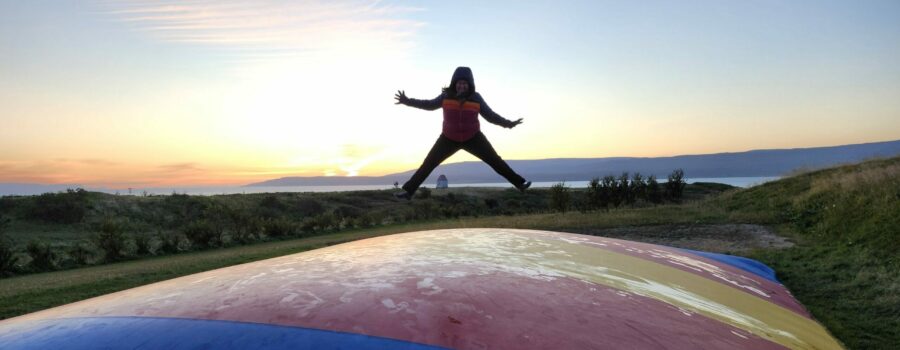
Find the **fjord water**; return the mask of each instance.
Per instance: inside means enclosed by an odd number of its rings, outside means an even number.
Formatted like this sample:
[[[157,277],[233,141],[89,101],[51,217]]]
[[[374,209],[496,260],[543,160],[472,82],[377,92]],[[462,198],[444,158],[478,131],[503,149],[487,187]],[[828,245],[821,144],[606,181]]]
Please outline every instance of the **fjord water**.
[[[197,187],[169,187],[147,188],[134,188],[130,190],[130,194],[135,195],[149,194],[156,195],[168,195],[173,193],[195,195],[209,195],[255,193],[290,192],[335,192],[369,190],[382,190],[395,188],[391,183],[382,185],[353,185],[331,186],[219,186]],[[722,177],[720,178],[688,178],[684,180],[688,183],[703,182],[721,183],[744,188],[751,187],[766,182],[778,179],[780,177]],[[509,183],[502,182],[492,183],[481,183],[455,184],[451,182],[449,187],[512,187]],[[89,190],[110,193],[129,194],[129,189],[118,189],[86,188]],[[584,188],[588,186],[589,181],[568,181],[564,184],[571,188]],[[560,182],[536,182],[532,184],[532,188],[548,188]],[[425,183],[423,187],[434,188],[435,183]],[[666,179],[660,179],[661,184]]]

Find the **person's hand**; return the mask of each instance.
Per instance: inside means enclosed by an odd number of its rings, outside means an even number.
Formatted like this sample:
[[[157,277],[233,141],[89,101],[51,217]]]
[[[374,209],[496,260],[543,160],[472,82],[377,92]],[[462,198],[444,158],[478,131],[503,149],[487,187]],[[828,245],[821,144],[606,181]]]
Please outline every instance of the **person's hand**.
[[[520,124],[523,122],[523,118],[519,118],[518,120],[513,121],[509,123],[506,127],[511,129]]]
[[[397,101],[395,104],[402,104],[406,105],[409,99],[405,94],[405,92],[401,90],[398,90],[394,97]]]

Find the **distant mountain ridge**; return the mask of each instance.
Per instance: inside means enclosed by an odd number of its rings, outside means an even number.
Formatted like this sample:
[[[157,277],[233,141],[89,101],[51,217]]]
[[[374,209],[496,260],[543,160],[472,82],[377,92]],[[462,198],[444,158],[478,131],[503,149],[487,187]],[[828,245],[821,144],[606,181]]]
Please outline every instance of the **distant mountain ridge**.
[[[509,165],[524,177],[532,181],[585,181],[598,176],[618,175],[624,172],[639,172],[645,176],[654,175],[663,179],[676,168],[684,169],[687,178],[710,177],[748,177],[781,176],[800,168],[816,169],[843,163],[858,162],[873,157],[892,157],[900,154],[900,140],[891,141],[826,147],[756,150],[741,152],[663,157],[651,157],[561,158],[533,160],[508,160]],[[392,184],[396,181],[403,183],[414,173],[415,169],[382,176],[334,177],[286,177],[249,184],[245,186],[307,186]],[[506,181],[480,160],[440,165],[424,183],[434,183],[439,175],[444,174],[451,183],[493,183]]]

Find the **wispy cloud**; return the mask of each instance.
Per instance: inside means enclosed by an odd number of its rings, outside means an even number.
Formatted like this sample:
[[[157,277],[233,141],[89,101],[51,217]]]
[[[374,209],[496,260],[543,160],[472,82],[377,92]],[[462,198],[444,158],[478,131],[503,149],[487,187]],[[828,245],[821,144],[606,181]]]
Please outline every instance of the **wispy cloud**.
[[[104,159],[92,158],[75,159],[63,158],[55,158],[54,162],[65,165],[72,165],[97,166],[115,166],[120,164],[120,163]]]
[[[401,17],[417,9],[386,4],[379,1],[216,1],[142,1],[114,0],[101,3],[114,19],[130,23],[134,28],[160,40],[171,42],[193,44],[225,49],[234,54],[250,57],[276,57],[306,54],[312,52],[355,50],[382,51],[396,50],[410,47],[412,37],[421,23]]]
[[[42,183],[46,184],[69,183],[85,183],[86,177],[81,174],[94,174],[108,172],[115,169],[120,163],[104,159],[78,159],[56,158],[48,160],[16,161],[0,162],[0,182]]]
[[[192,173],[205,170],[200,167],[195,163],[190,162],[186,163],[178,163],[162,165],[158,167],[158,170],[164,173],[174,174],[187,173]]]

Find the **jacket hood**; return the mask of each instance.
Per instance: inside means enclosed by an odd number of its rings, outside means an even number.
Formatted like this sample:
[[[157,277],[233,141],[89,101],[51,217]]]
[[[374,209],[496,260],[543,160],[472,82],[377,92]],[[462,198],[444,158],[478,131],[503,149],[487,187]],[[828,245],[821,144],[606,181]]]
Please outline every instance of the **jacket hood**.
[[[469,95],[473,94],[476,91],[475,86],[473,74],[469,67],[457,67],[452,76],[451,81],[449,88],[455,91],[455,87],[458,80],[464,80],[468,81],[469,85]]]

